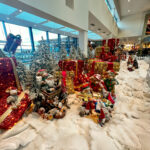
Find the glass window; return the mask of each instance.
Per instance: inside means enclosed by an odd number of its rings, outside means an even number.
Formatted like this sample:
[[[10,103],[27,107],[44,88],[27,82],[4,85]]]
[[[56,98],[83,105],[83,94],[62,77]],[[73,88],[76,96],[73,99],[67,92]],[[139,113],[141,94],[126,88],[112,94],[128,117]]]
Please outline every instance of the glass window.
[[[68,40],[68,36],[62,35],[60,35],[61,39],[61,46],[62,46],[66,47]]]
[[[34,41],[35,50],[36,49],[38,44],[39,44],[39,40],[40,42],[43,38],[43,40],[47,40],[46,33],[47,32],[36,29],[32,29]]]
[[[23,51],[21,52],[26,51],[31,51],[32,47],[31,49],[31,44],[29,32],[29,29],[26,27],[21,26],[7,23],[5,23],[7,32],[7,34],[11,33],[15,35],[19,35],[17,34],[21,35],[22,41],[21,46],[18,47],[17,52],[20,52]]]
[[[50,48],[50,51],[53,52],[55,52],[59,50],[58,41],[58,34],[52,33],[49,32]]]
[[[6,39],[3,27],[2,22],[0,22],[0,49],[3,49],[5,45],[6,41]]]

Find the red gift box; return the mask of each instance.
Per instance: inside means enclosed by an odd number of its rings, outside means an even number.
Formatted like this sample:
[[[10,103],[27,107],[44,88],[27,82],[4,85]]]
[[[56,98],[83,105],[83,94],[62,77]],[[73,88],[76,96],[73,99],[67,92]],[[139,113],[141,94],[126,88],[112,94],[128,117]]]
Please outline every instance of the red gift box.
[[[61,71],[74,71],[75,72],[75,76],[78,76],[78,74],[82,73],[83,69],[84,71],[84,61],[82,60],[73,60],[69,59],[67,60],[63,60],[59,61],[59,64],[58,62],[60,69],[61,67]]]
[[[86,74],[79,74],[76,78],[75,76],[74,83],[74,88],[76,91],[80,91],[87,86],[89,86],[89,76]]]
[[[8,129],[12,127],[21,117],[30,103],[30,101],[27,94],[24,93],[23,97],[22,97],[21,101],[19,101],[21,105],[16,109],[14,110],[12,110],[10,105],[8,104],[7,103],[7,98],[9,95],[9,93],[6,93],[6,89],[12,87],[16,87],[18,90],[20,95],[21,91],[21,87],[19,81],[16,70],[16,59],[14,58],[0,58],[0,128],[4,129]]]

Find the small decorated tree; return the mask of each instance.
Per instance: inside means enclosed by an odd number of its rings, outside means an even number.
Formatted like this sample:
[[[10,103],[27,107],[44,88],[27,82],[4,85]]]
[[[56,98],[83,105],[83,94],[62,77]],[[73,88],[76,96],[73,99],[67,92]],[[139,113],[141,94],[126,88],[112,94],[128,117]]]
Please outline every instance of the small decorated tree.
[[[91,58],[93,58],[92,52],[90,48],[88,46],[88,56],[89,60]]]
[[[69,58],[71,59],[75,59],[73,60],[77,59],[77,50],[72,46],[70,49],[70,53]]]
[[[68,58],[67,56],[67,52],[64,46],[63,46],[60,51],[60,60],[64,60]]]
[[[27,73],[27,70],[26,66],[22,63],[18,61],[17,64],[17,66],[16,71],[17,71],[20,82],[23,88],[26,89]]]

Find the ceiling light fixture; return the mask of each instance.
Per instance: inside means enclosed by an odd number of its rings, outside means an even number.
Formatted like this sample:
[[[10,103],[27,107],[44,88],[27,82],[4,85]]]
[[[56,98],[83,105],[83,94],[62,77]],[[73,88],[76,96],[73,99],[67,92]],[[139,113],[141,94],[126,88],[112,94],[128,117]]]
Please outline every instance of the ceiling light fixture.
[[[130,0],[127,1],[130,2]]]
[[[36,27],[38,25],[35,24],[34,26]]]
[[[91,26],[95,26],[96,25],[92,23]]]
[[[130,10],[127,11],[130,12]]]
[[[21,13],[22,11],[20,8],[19,12]]]

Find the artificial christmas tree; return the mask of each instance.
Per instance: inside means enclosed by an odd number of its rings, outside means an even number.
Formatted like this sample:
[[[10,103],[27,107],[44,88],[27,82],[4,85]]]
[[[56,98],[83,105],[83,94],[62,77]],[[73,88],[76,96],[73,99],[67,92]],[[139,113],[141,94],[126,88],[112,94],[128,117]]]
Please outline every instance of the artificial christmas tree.
[[[16,70],[18,74],[19,80],[24,90],[25,89],[26,89],[27,73],[27,69],[26,66],[22,63],[18,61],[17,64]]]
[[[46,69],[48,73],[52,73],[50,72],[55,68],[55,64],[56,64],[54,59],[51,53],[50,52],[50,48],[48,44],[47,45],[46,41],[42,40],[41,42],[40,40],[40,43],[38,47],[38,50],[33,53],[32,61],[30,66],[30,70],[31,70],[33,76],[32,81],[33,83],[31,88],[33,88],[33,91],[36,87],[36,74],[38,70],[42,69]]]
[[[67,59],[67,52],[65,48],[66,47],[62,47],[60,51],[60,60],[63,60]]]
[[[84,60],[85,58],[85,56],[81,49],[78,47],[77,50],[77,60]]]
[[[73,47],[71,47],[70,52],[69,58],[75,60],[77,59],[77,50]]]
[[[91,50],[88,46],[88,57],[89,59],[93,58],[93,55]]]

